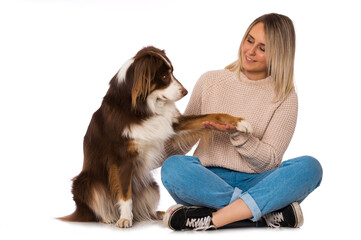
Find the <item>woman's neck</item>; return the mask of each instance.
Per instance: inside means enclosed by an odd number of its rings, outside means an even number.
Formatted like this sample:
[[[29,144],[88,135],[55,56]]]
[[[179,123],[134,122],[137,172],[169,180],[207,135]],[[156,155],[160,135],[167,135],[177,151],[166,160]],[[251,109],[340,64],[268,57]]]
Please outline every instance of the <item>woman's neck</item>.
[[[257,72],[243,71],[243,73],[249,80],[253,80],[255,81],[265,79],[267,76],[267,72]]]

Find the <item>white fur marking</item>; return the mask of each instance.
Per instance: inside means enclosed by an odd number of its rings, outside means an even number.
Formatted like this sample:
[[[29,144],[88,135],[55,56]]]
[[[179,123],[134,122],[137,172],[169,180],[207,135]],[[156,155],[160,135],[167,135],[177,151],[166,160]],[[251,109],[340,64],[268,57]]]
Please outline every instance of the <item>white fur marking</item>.
[[[182,90],[183,88],[181,84],[176,80],[175,79],[173,75],[171,75],[171,79],[172,79],[170,86],[168,88],[164,89],[163,94],[166,98],[170,100],[175,102],[176,101],[180,100],[184,95],[182,94]]]
[[[132,58],[130,59],[126,62],[123,65],[118,72],[117,76],[118,82],[119,83],[120,83],[125,80],[126,74],[128,69],[134,61],[134,59]]]
[[[132,225],[132,221],[133,217],[132,210],[132,200],[130,199],[125,201],[124,200],[120,200],[118,201],[119,209],[121,213],[120,218],[117,223],[116,225],[119,227],[125,228],[133,226]]]
[[[144,166],[145,171],[149,171],[155,168],[162,159],[162,153],[164,150],[164,142],[170,138],[175,133],[172,126],[180,114],[176,108],[174,103],[170,101],[157,100],[157,96],[152,93],[147,100],[149,108],[156,114],[141,123],[142,124],[134,124],[123,130],[123,136],[133,138],[138,148],[139,155],[141,159],[140,161]]]
[[[251,134],[253,131],[252,127],[250,123],[244,120],[240,121],[242,122],[238,122],[237,126],[237,130],[241,131],[239,132],[247,133]]]
[[[132,125],[124,130],[123,135],[130,138],[142,140],[151,142],[151,143],[158,140],[162,141],[166,141],[174,132],[172,125],[175,120],[179,115],[179,113],[176,109],[174,103],[169,102],[165,102],[159,101],[159,103],[154,103],[155,106],[152,107],[156,115],[142,122],[142,124],[136,124]],[[157,107],[157,104],[164,104],[164,110],[160,111]]]
[[[175,102],[183,98],[182,89],[184,89],[182,85],[175,79],[173,75],[171,77],[171,81],[170,85],[166,88],[165,89],[155,90],[152,94],[151,99],[154,95],[156,98],[156,99],[160,99],[164,101],[168,101]]]

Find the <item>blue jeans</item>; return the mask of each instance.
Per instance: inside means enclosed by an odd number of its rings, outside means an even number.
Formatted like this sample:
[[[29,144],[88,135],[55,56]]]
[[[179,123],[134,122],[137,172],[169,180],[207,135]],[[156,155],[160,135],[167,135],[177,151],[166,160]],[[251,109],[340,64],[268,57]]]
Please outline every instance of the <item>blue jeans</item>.
[[[164,163],[161,170],[161,175],[162,183],[176,202],[188,206],[203,206],[215,209],[220,209],[240,198],[247,204],[253,215],[252,221],[258,221],[264,215],[273,211],[278,210],[296,201],[301,202],[316,188],[319,186],[322,179],[322,168],[319,162],[314,158],[309,156],[305,156],[285,161],[277,168],[260,174],[252,174],[234,171],[228,169],[217,167],[204,167],[197,157],[176,155],[167,159]]]

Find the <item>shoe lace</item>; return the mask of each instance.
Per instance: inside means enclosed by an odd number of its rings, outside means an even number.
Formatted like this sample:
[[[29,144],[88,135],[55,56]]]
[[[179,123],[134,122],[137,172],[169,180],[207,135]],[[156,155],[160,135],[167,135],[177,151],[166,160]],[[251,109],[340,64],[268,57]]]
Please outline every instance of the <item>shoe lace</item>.
[[[215,226],[209,224],[211,224],[211,216],[206,216],[208,217],[198,218],[187,218],[186,225],[186,227],[194,228],[195,231],[202,230],[206,230]]]
[[[280,227],[280,222],[284,221],[284,218],[282,212],[276,212],[274,213],[270,213],[263,216],[263,217],[266,222],[266,223],[269,227],[278,228]]]

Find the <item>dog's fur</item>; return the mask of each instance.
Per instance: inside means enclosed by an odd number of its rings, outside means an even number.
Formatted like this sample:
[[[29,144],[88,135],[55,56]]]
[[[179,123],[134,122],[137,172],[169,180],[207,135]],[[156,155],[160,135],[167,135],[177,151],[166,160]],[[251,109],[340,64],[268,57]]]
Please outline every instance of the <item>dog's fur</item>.
[[[176,79],[173,75],[173,66],[163,51],[153,47],[146,47],[139,51],[135,57],[126,62],[110,82],[110,87],[104,98],[101,106],[93,115],[84,139],[84,159],[83,168],[79,175],[74,178],[72,188],[73,198],[76,204],[76,209],[74,213],[61,219],[67,221],[98,221],[108,223],[114,223],[119,227],[130,227],[134,221],[162,219],[162,212],[155,212],[159,199],[159,188],[149,171],[160,166],[164,158],[163,154],[165,141],[175,144],[187,145],[187,141],[199,138],[201,134],[211,130],[201,126],[204,121],[235,125],[241,132],[250,132],[250,125],[241,118],[237,118],[224,114],[213,114],[197,116],[182,116],[176,108],[174,102],[180,99],[187,94],[186,90]]]

